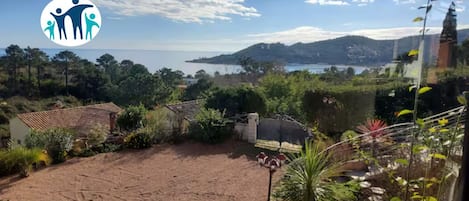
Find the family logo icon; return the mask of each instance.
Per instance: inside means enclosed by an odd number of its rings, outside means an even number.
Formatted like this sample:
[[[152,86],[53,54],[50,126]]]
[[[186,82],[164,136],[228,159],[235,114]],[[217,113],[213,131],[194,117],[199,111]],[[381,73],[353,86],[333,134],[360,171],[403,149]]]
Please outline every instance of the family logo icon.
[[[53,0],[43,10],[41,17],[41,25],[43,33],[52,41],[59,45],[71,47],[84,45],[92,40],[98,33],[101,27],[101,15],[97,7],[89,0]]]

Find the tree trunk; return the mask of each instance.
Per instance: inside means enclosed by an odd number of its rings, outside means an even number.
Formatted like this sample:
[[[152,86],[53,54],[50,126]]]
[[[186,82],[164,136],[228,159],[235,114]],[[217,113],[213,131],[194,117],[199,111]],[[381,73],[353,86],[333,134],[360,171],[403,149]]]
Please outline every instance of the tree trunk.
[[[41,78],[40,65],[38,65],[37,68],[37,81],[38,85],[39,97],[41,93]]]
[[[66,60],[65,75],[65,81],[66,95],[69,95],[68,84],[68,60]]]
[[[31,69],[31,59],[28,59],[28,96],[32,96],[32,92],[31,94],[32,89],[32,85],[31,76],[32,76]]]
[[[13,87],[14,91],[15,94],[18,88],[17,73],[18,65],[16,62],[15,64],[13,75],[15,76],[13,76],[14,78],[13,83],[14,81],[14,89]]]

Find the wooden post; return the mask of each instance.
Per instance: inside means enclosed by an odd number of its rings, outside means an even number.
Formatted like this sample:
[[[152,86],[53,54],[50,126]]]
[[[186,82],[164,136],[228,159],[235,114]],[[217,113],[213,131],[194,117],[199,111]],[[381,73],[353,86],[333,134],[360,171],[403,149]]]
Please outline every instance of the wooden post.
[[[283,129],[282,125],[284,121],[284,119],[285,119],[283,115],[282,114],[280,119],[279,134],[279,147],[278,151],[280,152],[282,147],[283,137],[282,132],[283,134],[283,132],[282,128]]]

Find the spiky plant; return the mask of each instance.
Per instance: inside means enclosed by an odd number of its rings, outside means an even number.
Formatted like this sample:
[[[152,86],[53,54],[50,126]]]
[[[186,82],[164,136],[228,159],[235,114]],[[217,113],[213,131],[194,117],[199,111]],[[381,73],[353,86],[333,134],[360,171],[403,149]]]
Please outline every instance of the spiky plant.
[[[287,167],[285,175],[281,180],[274,196],[285,201],[352,201],[357,200],[355,194],[359,189],[347,183],[341,183],[334,181],[334,177],[340,176],[340,164],[334,163],[330,160],[330,154],[325,152],[321,153],[317,146],[314,146],[309,143],[305,143],[305,150],[298,155],[290,157],[289,160],[290,162]]]
[[[372,132],[371,133],[370,135],[374,138],[376,138],[386,134],[386,131],[380,129],[387,127],[387,125],[383,120],[375,119],[369,119],[362,125],[357,126],[357,130],[358,132],[363,134]]]

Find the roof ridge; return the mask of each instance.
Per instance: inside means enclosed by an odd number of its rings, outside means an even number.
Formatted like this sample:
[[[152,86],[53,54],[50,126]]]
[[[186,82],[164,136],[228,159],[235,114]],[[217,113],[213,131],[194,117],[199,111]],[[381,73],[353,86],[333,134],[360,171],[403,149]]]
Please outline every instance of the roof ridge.
[[[92,121],[99,122],[105,121],[107,124],[109,120],[107,116],[108,113],[118,112],[122,110],[120,107],[111,102],[107,103],[102,103],[82,106],[60,109],[50,110],[35,112],[19,114],[16,117],[30,128],[37,129],[45,129],[57,127],[58,128],[73,128],[84,122]]]
[[[196,99],[194,100],[184,101],[182,102],[170,104],[166,104],[165,106],[175,106],[180,105],[187,104],[191,103],[196,102],[196,103],[200,101],[204,101],[206,99]]]
[[[63,111],[72,110],[81,109],[92,108],[93,106],[104,105],[112,105],[119,107],[112,102],[107,102],[109,103],[102,103],[90,105],[82,106],[73,107],[60,109],[56,109],[40,111],[35,112],[23,113],[17,114],[17,116],[23,116],[27,114],[37,114],[50,112]],[[96,109],[103,109],[101,108],[93,108]]]

